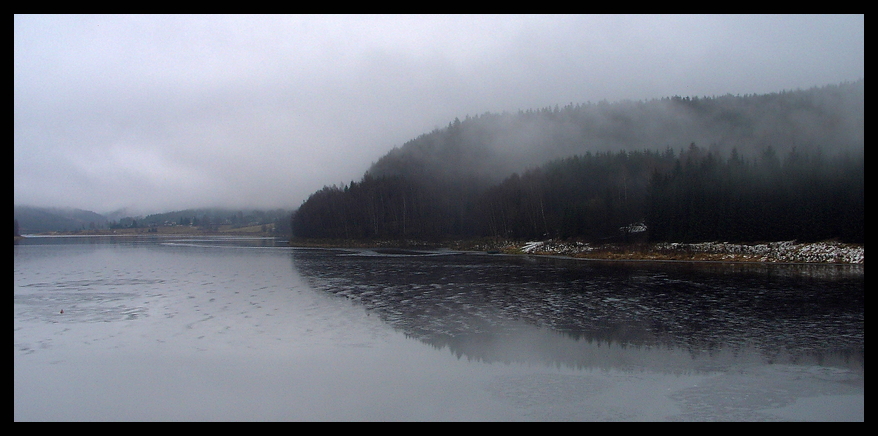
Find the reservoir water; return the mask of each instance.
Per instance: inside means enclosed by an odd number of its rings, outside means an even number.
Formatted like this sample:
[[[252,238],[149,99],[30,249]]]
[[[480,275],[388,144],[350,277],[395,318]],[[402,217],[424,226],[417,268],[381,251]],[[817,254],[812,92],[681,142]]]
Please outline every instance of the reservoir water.
[[[301,249],[268,237],[29,237],[14,247],[14,421],[100,420],[341,421],[864,421],[864,266],[591,261],[444,251]]]

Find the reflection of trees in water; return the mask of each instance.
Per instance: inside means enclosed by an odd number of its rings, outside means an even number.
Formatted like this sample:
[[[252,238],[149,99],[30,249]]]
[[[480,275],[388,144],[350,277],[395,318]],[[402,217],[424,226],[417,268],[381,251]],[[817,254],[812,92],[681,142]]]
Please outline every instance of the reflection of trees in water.
[[[489,363],[533,363],[580,369],[609,369],[639,371],[645,368],[670,373],[706,372],[723,370],[732,364],[760,363],[807,365],[823,365],[849,368],[860,371],[864,368],[863,351],[846,350],[812,353],[794,353],[780,349],[764,350],[749,346],[734,345],[680,348],[663,345],[635,345],[622,342],[594,340],[583,337],[576,339],[566,334],[543,329],[532,329],[528,332],[516,335],[480,334],[462,334],[458,336],[436,335],[422,341],[437,349],[446,348],[459,359]]]
[[[524,361],[541,360],[578,366],[620,365],[607,350],[623,350],[627,357],[648,353],[655,359],[658,348],[683,353],[692,358],[726,355],[739,357],[757,352],[768,362],[818,362],[822,359],[847,360],[862,365],[864,350],[864,274],[827,266],[825,274],[810,266],[797,276],[791,267],[735,266],[724,269],[719,265],[602,263],[523,257],[465,256],[370,256],[334,251],[300,251],[294,254],[294,267],[317,289],[354,300],[395,328],[436,347],[447,347],[456,354],[487,361]]]

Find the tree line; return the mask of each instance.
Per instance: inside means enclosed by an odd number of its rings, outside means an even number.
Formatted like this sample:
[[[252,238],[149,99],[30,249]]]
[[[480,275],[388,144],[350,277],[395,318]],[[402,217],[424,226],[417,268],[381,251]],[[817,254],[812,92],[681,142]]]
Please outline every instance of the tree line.
[[[574,239],[591,242],[637,240],[680,242],[721,241],[818,240],[834,238],[851,242],[864,242],[864,164],[863,155],[838,154],[831,156],[816,152],[793,149],[783,157],[769,146],[756,158],[743,157],[734,148],[727,158],[691,143],[685,150],[595,152],[557,159],[489,186],[476,177],[443,183],[399,174],[383,176],[365,175],[361,181],[344,186],[326,187],[310,196],[292,216],[291,225],[294,237],[342,239],[412,239],[433,240],[449,238]]]
[[[663,241],[760,241],[783,240],[815,241],[835,238],[849,242],[864,243],[864,156],[845,154],[828,157],[819,152],[813,153],[799,151],[793,148],[783,160],[768,146],[757,160],[748,161],[733,153],[728,159],[719,159],[710,153],[699,159],[678,160],[671,172],[654,174],[650,184],[648,216],[651,239]]]

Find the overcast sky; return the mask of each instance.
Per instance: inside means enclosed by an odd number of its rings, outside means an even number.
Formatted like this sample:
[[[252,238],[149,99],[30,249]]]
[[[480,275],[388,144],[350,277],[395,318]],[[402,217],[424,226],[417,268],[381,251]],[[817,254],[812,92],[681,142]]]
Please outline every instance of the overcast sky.
[[[397,145],[468,115],[608,100],[765,93],[864,79],[864,16],[689,16],[513,16],[406,16],[80,16],[14,16],[14,204],[81,208],[103,213],[126,207],[146,214],[195,207],[294,208],[320,187],[359,180],[371,164]]]

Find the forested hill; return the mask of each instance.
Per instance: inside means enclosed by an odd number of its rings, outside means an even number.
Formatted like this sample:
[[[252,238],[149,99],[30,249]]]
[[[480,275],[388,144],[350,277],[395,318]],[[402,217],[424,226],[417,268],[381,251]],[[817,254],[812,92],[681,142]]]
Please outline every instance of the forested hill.
[[[610,240],[627,239],[640,222],[649,230],[636,236],[656,240],[743,240],[839,238],[854,241],[863,239],[864,80],[851,83],[763,95],[692,98],[673,97],[645,102],[598,103],[471,117],[413,139],[375,162],[360,182],[324,188],[311,196],[292,218],[295,237],[320,238],[444,238],[449,237],[566,238]]]
[[[24,206],[14,205],[14,219],[20,233],[24,234],[57,231],[65,231],[103,227],[108,222],[107,218],[95,212],[72,208],[55,208]]]
[[[511,174],[541,165],[551,160],[589,152],[683,149],[692,143],[727,158],[734,148],[742,157],[757,157],[769,145],[780,155],[786,155],[793,147],[808,152],[821,148],[824,154],[841,150],[862,150],[864,142],[864,80],[844,84],[762,95],[706,97],[672,97],[646,101],[600,102],[499,114],[490,113],[453,121],[446,127],[420,136],[393,150],[373,164],[368,173],[376,177],[393,175],[456,181],[473,177],[495,183]]]

